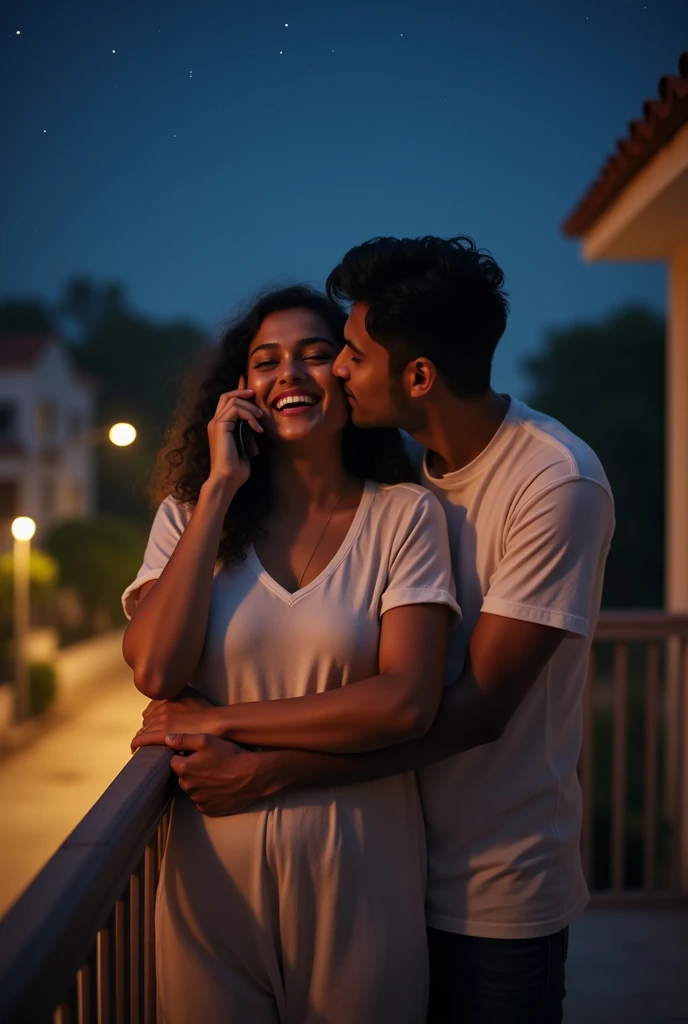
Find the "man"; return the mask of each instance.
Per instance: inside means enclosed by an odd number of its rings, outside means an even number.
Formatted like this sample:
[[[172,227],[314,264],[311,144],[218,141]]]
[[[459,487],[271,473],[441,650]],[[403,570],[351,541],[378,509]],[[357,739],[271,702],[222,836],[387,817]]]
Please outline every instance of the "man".
[[[614,527],[613,496],[595,453],[560,424],[489,387],[493,352],[505,329],[508,309],[500,267],[468,239],[419,239],[376,238],[351,250],[328,278],[328,294],[351,303],[345,347],[334,366],[347,391],[353,420],[359,426],[397,425],[411,435],[421,456],[421,481],[439,497],[447,514],[458,599],[465,618],[451,639],[450,667],[454,672],[432,729],[420,740],[366,755],[340,756],[291,751],[245,752],[221,739],[168,736],[171,747],[197,751],[184,763],[184,787],[205,814],[228,814],[285,789],[355,781],[417,769],[426,820],[428,848],[427,920],[431,960],[430,1021],[494,1024],[553,1024],[562,1020],[568,927],[589,899],[580,864],[581,797],[576,772],[582,729],[581,705],[590,645],[600,605],[604,566]]]

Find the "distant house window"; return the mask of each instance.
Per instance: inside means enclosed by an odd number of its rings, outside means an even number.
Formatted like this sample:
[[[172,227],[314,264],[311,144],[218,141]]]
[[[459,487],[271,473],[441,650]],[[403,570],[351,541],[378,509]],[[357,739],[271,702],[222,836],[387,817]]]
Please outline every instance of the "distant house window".
[[[44,477],[42,484],[42,506],[44,515],[48,518],[52,517],[55,513],[56,509],[56,483],[53,475]]]
[[[52,402],[46,401],[41,401],[38,406],[37,411],[37,432],[39,437],[44,438],[54,437],[57,429],[57,411],[55,406]]]
[[[0,403],[0,439],[5,440],[9,440],[15,437],[17,421],[17,411],[15,403]]]
[[[16,517],[18,501],[17,502],[18,492],[17,481],[13,480],[0,480],[0,519],[11,519]]]
[[[81,481],[76,479],[72,479],[69,484],[69,495],[70,513],[75,516],[83,515],[84,511],[84,490]]]

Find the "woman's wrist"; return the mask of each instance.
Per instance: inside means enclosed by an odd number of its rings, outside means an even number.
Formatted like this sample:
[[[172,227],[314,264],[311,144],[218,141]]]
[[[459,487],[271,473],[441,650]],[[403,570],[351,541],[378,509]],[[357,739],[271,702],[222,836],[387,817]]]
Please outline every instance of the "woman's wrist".
[[[201,486],[199,496],[199,503],[214,505],[220,504],[228,508],[236,493],[237,489],[231,478],[222,476],[218,477],[209,476]]]

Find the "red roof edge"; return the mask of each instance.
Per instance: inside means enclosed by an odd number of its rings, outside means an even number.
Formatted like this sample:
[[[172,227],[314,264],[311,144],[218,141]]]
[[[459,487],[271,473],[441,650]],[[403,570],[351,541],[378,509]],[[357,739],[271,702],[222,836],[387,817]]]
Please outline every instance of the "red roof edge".
[[[578,204],[562,224],[563,233],[570,238],[580,237],[593,225],[633,178],[688,120],[688,50],[679,58],[678,75],[663,76],[658,83],[659,98],[646,101],[643,106],[643,118],[630,122],[628,135],[618,140],[615,152],[609,156],[595,180]]]
[[[97,375],[83,369],[79,365],[70,346],[63,341],[54,331],[29,332],[0,330],[0,373],[30,370],[50,343],[58,344],[65,354],[74,373],[82,385],[93,391],[97,391],[102,383]]]
[[[19,370],[31,367],[49,343],[56,336],[50,331],[35,331],[31,332],[11,331],[0,331],[0,368],[4,370]]]

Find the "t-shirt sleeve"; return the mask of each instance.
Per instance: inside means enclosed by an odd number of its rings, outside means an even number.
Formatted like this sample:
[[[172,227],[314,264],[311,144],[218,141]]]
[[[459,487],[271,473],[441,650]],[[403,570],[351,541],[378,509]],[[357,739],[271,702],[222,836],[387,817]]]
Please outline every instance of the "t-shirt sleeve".
[[[122,603],[126,617],[129,619],[133,613],[136,591],[145,583],[159,578],[188,522],[189,512],[172,497],[167,497],[160,505],[153,522],[144,556],[144,561],[134,581],[127,587],[122,596]]]
[[[524,504],[507,530],[504,555],[491,579],[481,610],[488,613],[545,624],[585,638],[589,635],[591,609],[596,612],[604,567],[614,528],[614,514],[611,496],[603,486],[592,479],[570,478],[542,490]]]
[[[451,567],[451,560],[446,517],[438,500],[429,492],[418,493],[417,499],[402,520],[388,523],[394,534],[386,586],[381,599],[380,614],[399,606],[424,603],[437,603],[447,605],[452,611],[452,628],[461,621],[462,613],[456,599]]]

